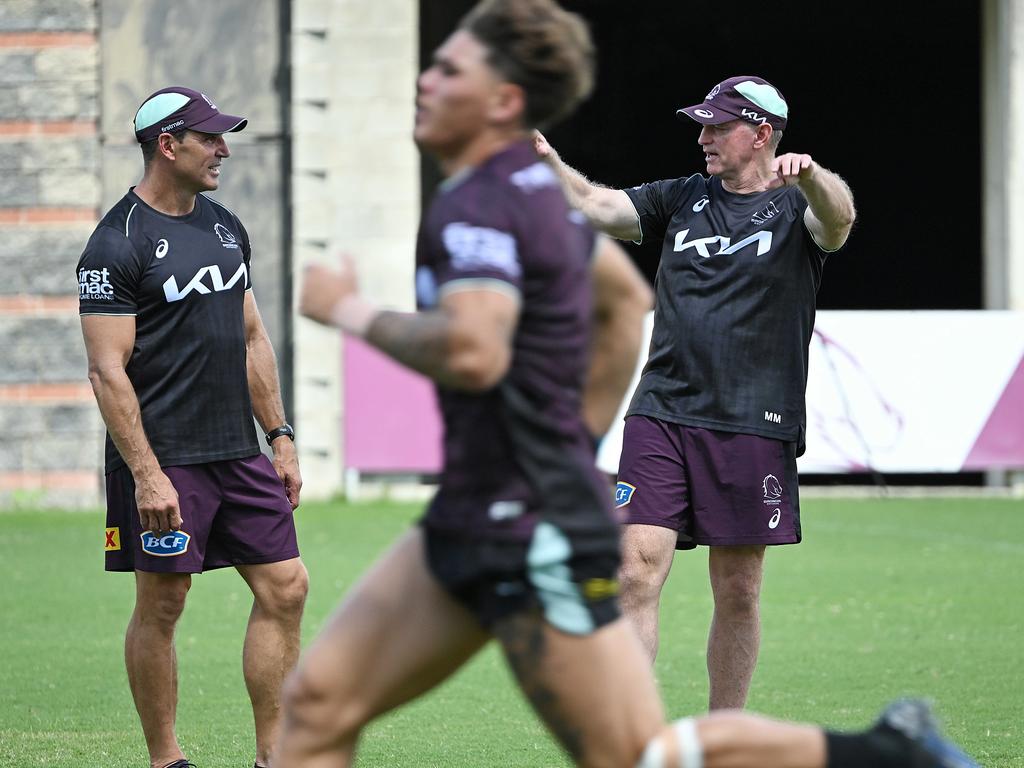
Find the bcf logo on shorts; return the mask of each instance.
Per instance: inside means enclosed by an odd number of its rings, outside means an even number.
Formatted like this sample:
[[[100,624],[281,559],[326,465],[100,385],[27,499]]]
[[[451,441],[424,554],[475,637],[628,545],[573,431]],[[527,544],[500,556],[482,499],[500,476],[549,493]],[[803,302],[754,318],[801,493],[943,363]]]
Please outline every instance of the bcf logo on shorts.
[[[636,486],[620,481],[616,484],[615,493],[615,504],[616,508],[620,508],[629,504],[633,495],[636,490]]]
[[[145,531],[140,535],[143,550],[150,555],[161,557],[179,556],[187,551],[191,536],[183,531],[173,531],[158,535],[150,531]]]

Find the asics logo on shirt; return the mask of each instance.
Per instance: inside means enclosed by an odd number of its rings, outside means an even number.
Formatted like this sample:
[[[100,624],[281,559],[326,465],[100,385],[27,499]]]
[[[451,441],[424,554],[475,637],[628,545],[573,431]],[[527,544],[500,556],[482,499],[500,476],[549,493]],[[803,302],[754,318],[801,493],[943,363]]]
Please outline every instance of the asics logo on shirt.
[[[158,242],[157,247],[155,251],[155,257],[158,259],[163,259],[167,255],[169,248],[169,242],[165,239],[160,239]]]
[[[733,254],[750,245],[756,243],[757,247],[756,255],[761,257],[771,249],[772,237],[772,231],[761,231],[745,238],[735,244],[731,244],[731,240],[728,236],[713,235],[709,237],[695,239],[691,241],[686,241],[690,228],[679,231],[675,236],[674,251],[681,252],[693,247],[701,257],[707,258],[713,255],[728,254]],[[718,250],[711,252],[708,247],[718,246]]]
[[[179,289],[176,279],[173,275],[165,281],[163,285],[165,296],[169,303],[181,300],[185,298],[194,291],[200,294],[230,290],[240,279],[245,283],[248,276],[246,264],[242,263],[231,277],[225,282],[218,265],[202,267],[188,283],[183,288]],[[203,281],[209,275],[209,286]]]

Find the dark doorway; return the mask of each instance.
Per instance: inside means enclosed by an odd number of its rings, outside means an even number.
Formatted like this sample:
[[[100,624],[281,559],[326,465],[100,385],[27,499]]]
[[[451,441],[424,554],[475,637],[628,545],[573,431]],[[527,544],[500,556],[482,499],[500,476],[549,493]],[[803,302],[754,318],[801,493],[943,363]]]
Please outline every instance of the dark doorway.
[[[596,94],[567,122],[551,131],[549,138],[568,162],[604,184],[620,187],[704,171],[695,124],[681,124],[673,114],[678,107],[697,103],[716,82],[734,74],[759,74],[779,86],[791,105],[791,119],[780,150],[805,152],[847,179],[856,195],[859,222],[846,247],[828,261],[818,303],[824,309],[973,309],[982,308],[981,187],[980,9],[975,3],[888,3],[884,13],[863,10],[858,6],[795,0],[770,4],[734,3],[726,6],[647,0],[626,6],[612,0],[565,0],[562,5],[588,19],[600,53]],[[468,0],[421,1],[421,61],[425,61],[473,3]],[[635,259],[651,278],[659,255],[656,243],[633,249]],[[437,182],[437,174],[427,160],[424,166],[424,200]]]

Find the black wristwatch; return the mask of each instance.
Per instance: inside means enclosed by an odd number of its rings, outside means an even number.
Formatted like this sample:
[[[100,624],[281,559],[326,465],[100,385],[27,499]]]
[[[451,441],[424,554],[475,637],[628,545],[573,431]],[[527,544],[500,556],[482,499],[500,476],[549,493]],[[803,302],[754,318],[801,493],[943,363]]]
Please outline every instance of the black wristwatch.
[[[293,427],[287,423],[282,426],[272,430],[265,435],[266,442],[269,445],[276,439],[283,436],[286,436],[294,442],[295,438],[295,433]]]

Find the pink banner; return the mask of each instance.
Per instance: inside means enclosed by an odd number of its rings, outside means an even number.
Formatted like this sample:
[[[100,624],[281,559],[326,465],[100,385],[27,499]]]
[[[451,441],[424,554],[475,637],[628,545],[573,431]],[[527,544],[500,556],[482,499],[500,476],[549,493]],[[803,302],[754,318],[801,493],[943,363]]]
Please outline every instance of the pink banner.
[[[397,364],[365,343],[346,337],[344,341],[344,446],[345,466],[362,472],[401,473],[436,473],[441,465],[442,425],[432,383],[424,377]]]
[[[964,463],[964,469],[1015,468],[1024,464],[1024,358],[1022,358],[966,459]]]

